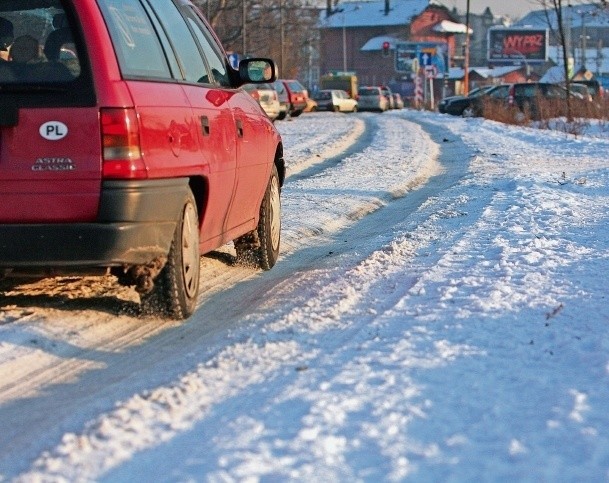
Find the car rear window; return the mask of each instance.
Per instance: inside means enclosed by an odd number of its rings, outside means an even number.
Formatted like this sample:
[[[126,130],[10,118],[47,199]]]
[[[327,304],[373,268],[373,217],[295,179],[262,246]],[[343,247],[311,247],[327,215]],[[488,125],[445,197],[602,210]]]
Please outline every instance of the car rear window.
[[[287,84],[289,88],[292,92],[299,92],[304,91],[304,86],[297,81],[288,81]]]
[[[360,88],[357,93],[361,96],[376,96],[380,95],[380,89],[376,88]]]
[[[10,6],[5,4],[0,12],[0,83],[13,84],[48,84],[70,82],[79,77],[81,73],[81,64],[72,29],[60,0],[31,0],[27,2],[10,2]]]
[[[331,99],[331,93],[329,92],[319,92],[315,95],[315,99],[318,100],[327,100]]]

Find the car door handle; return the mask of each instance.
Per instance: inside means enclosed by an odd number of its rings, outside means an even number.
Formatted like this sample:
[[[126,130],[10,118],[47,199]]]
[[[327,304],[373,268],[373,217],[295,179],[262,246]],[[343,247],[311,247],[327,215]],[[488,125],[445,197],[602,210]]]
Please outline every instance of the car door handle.
[[[241,120],[237,120],[236,122],[237,134],[239,138],[243,138],[243,124]]]
[[[209,136],[210,134],[210,129],[209,118],[206,116],[201,116],[200,118],[201,128],[203,136]]]

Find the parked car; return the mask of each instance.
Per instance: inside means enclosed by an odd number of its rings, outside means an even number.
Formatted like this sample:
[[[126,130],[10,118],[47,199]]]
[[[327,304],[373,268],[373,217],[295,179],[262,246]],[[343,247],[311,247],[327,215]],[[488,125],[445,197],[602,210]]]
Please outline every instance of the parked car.
[[[445,105],[444,109],[447,114],[466,117],[475,117],[483,114],[485,104],[491,102],[501,102],[508,98],[509,84],[499,84],[486,89],[482,89],[465,97],[459,97],[454,99]]]
[[[363,86],[358,89],[358,109],[361,111],[376,111],[385,112],[389,107],[388,100],[381,90],[381,88],[377,86]]]
[[[385,96],[388,102],[388,109],[394,109],[395,107],[393,96],[393,94],[390,88],[386,86],[381,86],[380,85],[382,94]]]
[[[293,117],[297,117],[306,109],[308,94],[304,86],[299,81],[292,79],[281,79],[284,85],[288,95],[289,103],[289,114]]]
[[[588,91],[593,100],[596,101],[600,100],[604,98],[604,89],[602,85],[598,80],[594,79],[588,80],[584,79],[573,81],[576,83],[585,85],[588,89]]]
[[[187,317],[196,309],[200,274],[200,255],[233,241],[238,259],[250,260],[262,269],[270,269],[278,259],[280,240],[280,192],[285,174],[281,137],[258,103],[239,86],[249,82],[273,82],[274,63],[269,59],[242,59],[238,70],[231,68],[222,46],[200,11],[189,0],[121,1],[109,0],[29,1],[3,2],[0,15],[14,25],[13,60],[1,62],[0,81],[0,275],[9,281],[15,277],[54,274],[114,274],[120,284],[134,286],[140,295],[143,311],[179,319]],[[75,50],[77,69],[41,54],[56,30],[68,28]],[[34,58],[28,63],[21,62],[26,53]]]
[[[570,91],[578,96],[583,100],[590,102],[593,102],[593,97],[588,88],[585,84],[573,82],[569,86]]]
[[[277,120],[282,120],[289,116],[290,110],[290,100],[288,92],[286,87],[282,80],[275,80],[272,84],[277,94],[280,106],[278,115]]]
[[[403,109],[405,106],[405,104],[402,98],[401,94],[397,93],[393,93],[394,107],[396,109]]]
[[[307,97],[307,103],[304,112],[316,112],[318,109],[318,104],[316,100],[310,97]]]
[[[480,93],[493,87],[493,85],[488,85],[486,86],[477,87],[468,92],[467,96],[461,95],[456,95],[444,97],[438,104],[438,111],[441,113],[447,113],[446,106],[453,101],[457,99],[462,99],[465,97],[472,97],[477,95]]]
[[[567,89],[559,84],[540,82],[531,82],[527,83],[519,83],[511,84],[509,88],[507,102],[510,107],[517,108],[519,112],[529,116],[533,119],[538,119],[542,117],[545,109],[547,115],[553,117],[563,115],[566,107],[566,102],[561,102],[566,100],[568,95]],[[575,100],[582,100],[578,98],[580,97],[572,95]]]
[[[259,84],[249,83],[243,85],[243,89],[251,95],[260,105],[270,119],[273,120],[277,119],[280,113],[280,105],[277,92],[271,83],[267,83]]]
[[[317,102],[319,110],[324,110],[336,112],[356,112],[358,109],[358,101],[349,97],[348,93],[344,90],[332,89],[325,89],[317,92],[314,96],[314,98]]]

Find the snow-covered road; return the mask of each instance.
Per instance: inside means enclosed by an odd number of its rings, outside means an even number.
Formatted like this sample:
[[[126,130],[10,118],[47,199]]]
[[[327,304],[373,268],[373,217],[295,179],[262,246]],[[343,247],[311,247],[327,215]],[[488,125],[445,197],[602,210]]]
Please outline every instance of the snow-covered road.
[[[609,141],[606,136],[576,138],[558,133],[506,127],[496,123],[406,110],[377,114],[311,113],[277,124],[285,140],[288,177],[283,193],[283,252],[277,267],[263,274],[233,264],[231,247],[203,258],[201,306],[192,318],[182,323],[136,318],[134,293],[114,286],[111,279],[55,279],[19,286],[0,297],[0,481],[455,481],[607,481],[609,477],[609,310],[605,303],[608,250]]]

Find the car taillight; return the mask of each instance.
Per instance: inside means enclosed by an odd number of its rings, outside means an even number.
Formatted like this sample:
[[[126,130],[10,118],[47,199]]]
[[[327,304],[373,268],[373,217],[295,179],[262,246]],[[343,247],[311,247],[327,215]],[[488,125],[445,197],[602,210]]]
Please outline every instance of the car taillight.
[[[259,101],[260,100],[260,96],[258,90],[252,90],[251,92],[250,90],[250,94],[255,100]]]
[[[135,110],[128,108],[101,108],[101,130],[103,154],[102,174],[103,178],[118,178],[122,179],[147,178],[147,171],[142,156],[140,148],[139,124]]]

